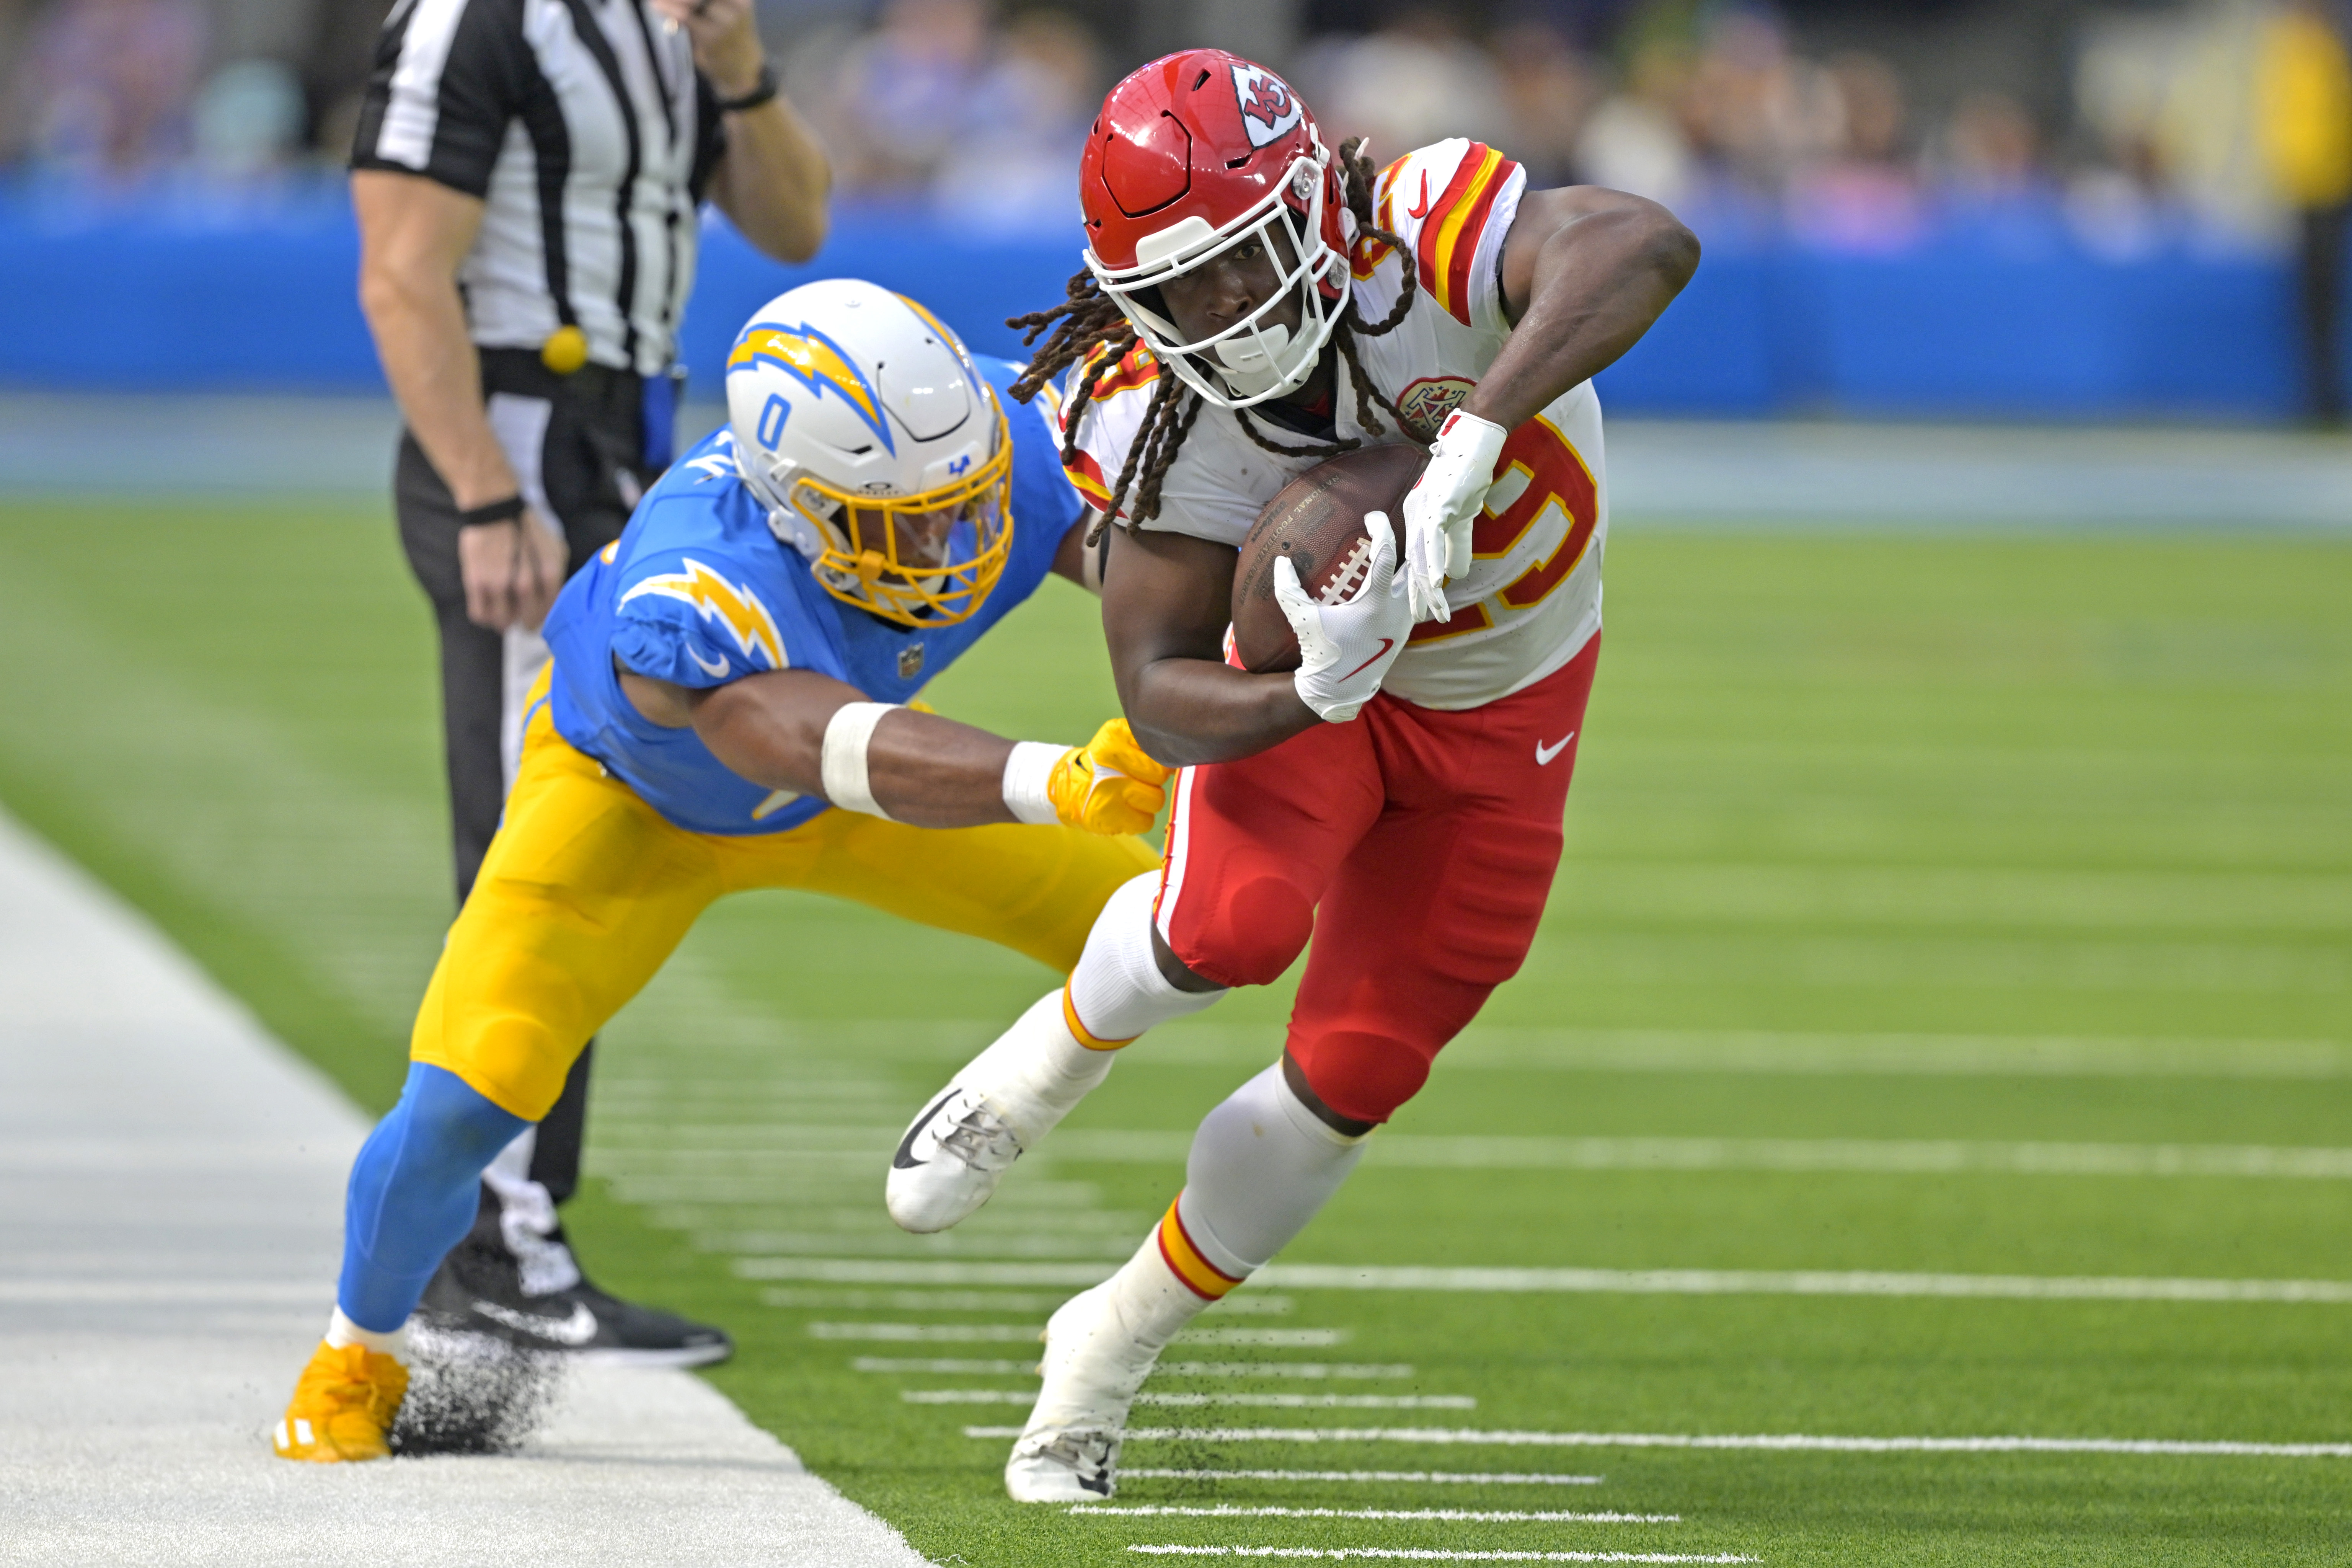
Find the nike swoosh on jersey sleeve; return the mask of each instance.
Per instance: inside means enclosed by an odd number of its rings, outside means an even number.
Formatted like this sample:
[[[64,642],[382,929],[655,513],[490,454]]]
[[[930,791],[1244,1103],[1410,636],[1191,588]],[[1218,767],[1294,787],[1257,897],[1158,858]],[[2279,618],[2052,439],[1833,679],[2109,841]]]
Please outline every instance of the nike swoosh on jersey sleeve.
[[[1418,284],[1443,310],[1465,326],[1486,326],[1503,237],[1526,179],[1517,163],[1481,142],[1456,138],[1419,149],[1388,166],[1379,181],[1381,216],[1413,252]],[[1359,276],[1369,276],[1369,267],[1359,258]]]

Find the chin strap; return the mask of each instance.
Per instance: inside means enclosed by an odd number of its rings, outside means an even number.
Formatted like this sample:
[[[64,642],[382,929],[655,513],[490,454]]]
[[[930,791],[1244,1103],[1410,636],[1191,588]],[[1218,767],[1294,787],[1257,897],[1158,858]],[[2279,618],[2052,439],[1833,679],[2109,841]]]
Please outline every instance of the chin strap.
[[[782,542],[793,549],[813,565],[817,561],[825,548],[825,543],[814,524],[793,508],[771,508],[767,513],[767,523],[772,534]]]

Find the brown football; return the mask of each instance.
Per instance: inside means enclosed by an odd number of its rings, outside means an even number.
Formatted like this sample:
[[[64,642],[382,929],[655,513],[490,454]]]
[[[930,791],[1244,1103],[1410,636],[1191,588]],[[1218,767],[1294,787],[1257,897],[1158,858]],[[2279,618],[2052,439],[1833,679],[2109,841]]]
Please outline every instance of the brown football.
[[[1426,455],[1417,447],[1396,443],[1344,453],[1298,476],[1266,504],[1242,545],[1232,589],[1231,616],[1235,652],[1245,668],[1255,674],[1297,669],[1301,658],[1296,637],[1274,594],[1274,563],[1288,555],[1307,593],[1318,598],[1334,590],[1338,578],[1361,567],[1350,559],[1357,543],[1369,538],[1362,518],[1370,511],[1385,511],[1402,549],[1402,501],[1426,463]]]

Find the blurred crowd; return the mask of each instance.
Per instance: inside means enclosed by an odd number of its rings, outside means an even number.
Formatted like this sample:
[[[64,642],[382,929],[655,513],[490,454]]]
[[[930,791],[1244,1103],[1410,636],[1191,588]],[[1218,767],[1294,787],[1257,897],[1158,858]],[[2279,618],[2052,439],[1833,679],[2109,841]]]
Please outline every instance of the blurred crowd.
[[[1549,5],[1260,3],[1290,26],[1272,62],[1292,75],[1332,137],[1365,132],[1383,158],[1450,134],[1476,135],[1517,156],[1538,182],[1594,181],[1661,198],[1717,234],[1760,228],[1835,249],[1897,251],[1932,232],[2024,236],[2064,230],[2095,251],[2120,256],[2181,242],[2285,243],[2300,212],[2352,191],[2352,84],[2336,0],[2190,0],[2082,10],[2070,26],[2072,63],[2056,95],[1999,79],[1954,83],[1930,61],[1843,45],[1796,0],[1554,0]],[[1101,91],[1156,40],[1125,11],[1069,0],[1069,9],[955,0],[762,0],[761,24],[793,97],[827,141],[845,197],[919,205],[983,231],[1030,231],[1074,215],[1076,150]],[[0,161],[40,176],[120,184],[167,175],[231,182],[334,164],[345,150],[384,0],[0,0]]]

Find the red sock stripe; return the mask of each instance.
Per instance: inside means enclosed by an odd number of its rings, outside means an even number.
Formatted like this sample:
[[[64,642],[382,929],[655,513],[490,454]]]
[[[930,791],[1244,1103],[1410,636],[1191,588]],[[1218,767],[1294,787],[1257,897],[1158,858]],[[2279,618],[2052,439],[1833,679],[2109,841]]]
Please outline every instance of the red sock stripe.
[[[1241,1279],[1223,1272],[1207,1260],[1186,1233],[1180,1215],[1177,1203],[1172,1203],[1156,1232],[1161,1256],[1176,1277],[1196,1294],[1208,1300],[1216,1301],[1241,1283]]]

